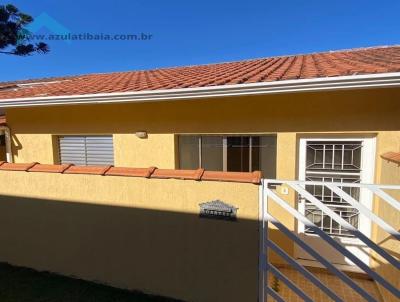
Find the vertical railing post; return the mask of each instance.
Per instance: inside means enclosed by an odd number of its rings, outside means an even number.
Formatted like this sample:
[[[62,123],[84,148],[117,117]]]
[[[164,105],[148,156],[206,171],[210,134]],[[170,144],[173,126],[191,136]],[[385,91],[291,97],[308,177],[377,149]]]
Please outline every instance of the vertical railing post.
[[[265,272],[264,288],[264,290],[267,285],[269,289],[269,271],[268,266],[269,260],[268,251],[269,251],[267,243],[269,241],[268,226],[267,214],[268,212],[268,196],[265,196],[264,184],[268,186],[268,183],[265,184],[263,181],[263,201],[264,207],[263,211],[264,229],[264,274]],[[265,295],[263,299],[268,300],[268,295]]]
[[[267,232],[266,227],[267,229],[267,224],[265,212],[267,209],[267,207],[264,195],[265,189],[264,191],[264,186],[266,185],[264,180],[262,180],[261,185],[259,191],[259,298],[259,302],[266,302],[266,285],[268,281],[267,263],[267,254],[268,252],[266,248]]]

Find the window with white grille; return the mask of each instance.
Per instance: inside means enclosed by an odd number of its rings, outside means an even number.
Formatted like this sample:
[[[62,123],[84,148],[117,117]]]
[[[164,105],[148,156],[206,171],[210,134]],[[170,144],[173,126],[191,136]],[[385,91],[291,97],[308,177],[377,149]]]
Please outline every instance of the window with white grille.
[[[87,166],[100,165],[114,165],[113,137],[110,135],[106,136],[65,136],[59,137],[59,144],[60,160],[61,164],[71,164]]]
[[[361,180],[361,165],[362,141],[327,141],[307,141],[306,148],[306,156],[305,179],[309,181],[337,182],[342,183],[359,183]],[[349,223],[358,228],[359,224],[359,211],[353,207],[336,194],[324,186],[314,185],[307,185],[306,190],[311,193]],[[319,209],[307,201],[305,205],[305,214],[312,222],[331,235],[351,237],[352,235],[344,229],[335,221]],[[360,200],[360,188],[355,188],[341,188],[356,200]],[[307,234],[313,232],[306,229]]]

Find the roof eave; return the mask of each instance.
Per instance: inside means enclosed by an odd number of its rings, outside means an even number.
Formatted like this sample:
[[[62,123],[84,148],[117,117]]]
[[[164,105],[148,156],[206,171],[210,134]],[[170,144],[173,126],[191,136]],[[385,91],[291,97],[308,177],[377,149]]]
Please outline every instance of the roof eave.
[[[388,88],[393,87],[400,87],[400,72],[393,73],[371,74],[305,79],[300,79],[258,83],[230,85],[177,89],[153,90],[117,93],[93,94],[62,96],[36,97],[24,98],[6,99],[0,100],[0,109],[5,108],[45,106],[87,104],[114,103],[137,102],[148,102],[192,99],[222,97],[244,96],[270,94],[305,92],[328,91],[356,89]]]

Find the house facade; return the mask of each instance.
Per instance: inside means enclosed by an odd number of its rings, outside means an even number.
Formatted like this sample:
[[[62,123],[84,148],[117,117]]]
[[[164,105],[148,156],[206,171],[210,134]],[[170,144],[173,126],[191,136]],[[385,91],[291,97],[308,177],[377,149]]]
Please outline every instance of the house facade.
[[[154,167],[166,170],[197,170],[245,173],[261,171],[263,179],[398,185],[400,181],[398,163],[387,156],[400,151],[400,47],[394,46],[305,55],[262,59],[241,62],[177,68],[8,83],[0,86],[0,107],[5,110],[8,139],[4,136],[2,156],[17,164],[38,162],[47,165],[106,166],[143,168]],[[388,238],[376,225],[366,220],[357,209],[337,199],[332,192],[326,192],[314,187],[313,195],[317,197],[342,218],[378,243]],[[346,246],[356,245],[347,229],[335,224],[332,218],[324,218],[322,210],[306,204],[303,213],[323,230]],[[354,192],[350,190],[348,194],[359,201],[367,208],[398,229],[400,214],[363,191]],[[271,235],[288,253],[312,267],[314,259],[280,234],[276,233]],[[249,216],[255,215],[259,210],[256,190],[245,186],[236,188],[242,209],[248,207],[254,210]],[[270,204],[270,211],[293,231],[307,234],[307,230],[282,208]],[[360,272],[353,268],[354,264],[326,252],[328,260],[349,271]],[[299,208],[300,202],[296,193],[283,188],[277,192],[287,198],[292,206]],[[395,268],[383,265],[376,270],[394,282],[399,275]],[[371,267],[375,265],[371,255],[354,251],[356,255]],[[28,182],[23,196],[38,197],[38,185],[29,188]],[[317,249],[323,249],[318,240],[308,236],[309,245]],[[157,293],[181,298],[176,290],[161,290]],[[62,185],[57,198],[70,198],[71,191],[62,192]],[[400,250],[392,241],[387,249],[394,253]],[[393,297],[383,288],[380,293],[390,302]],[[201,301],[213,301],[209,296]],[[112,189],[117,194],[119,186]],[[246,205],[246,194],[250,204]],[[222,187],[215,192],[225,191]]]

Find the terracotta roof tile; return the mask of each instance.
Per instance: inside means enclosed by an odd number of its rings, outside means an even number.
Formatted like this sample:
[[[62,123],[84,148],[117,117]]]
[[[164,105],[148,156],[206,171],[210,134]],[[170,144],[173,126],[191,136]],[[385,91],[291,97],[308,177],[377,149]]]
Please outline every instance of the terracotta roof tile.
[[[60,96],[139,91],[151,90],[204,87],[222,85],[243,84],[298,79],[320,78],[361,74],[371,74],[393,72],[400,72],[400,46],[387,46],[318,53],[265,58],[236,62],[183,67],[165,68],[152,70],[83,75],[67,77],[42,79],[0,83],[0,99],[27,98],[46,96]]]
[[[381,157],[386,160],[399,164],[400,164],[400,152],[388,152],[383,154],[382,153]],[[0,167],[1,169],[1,165]]]

